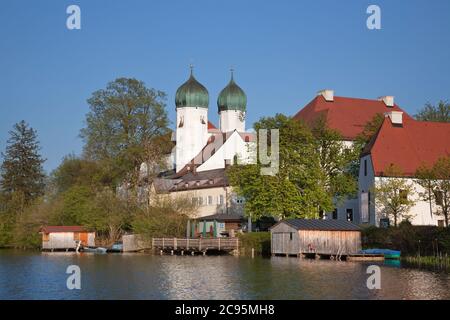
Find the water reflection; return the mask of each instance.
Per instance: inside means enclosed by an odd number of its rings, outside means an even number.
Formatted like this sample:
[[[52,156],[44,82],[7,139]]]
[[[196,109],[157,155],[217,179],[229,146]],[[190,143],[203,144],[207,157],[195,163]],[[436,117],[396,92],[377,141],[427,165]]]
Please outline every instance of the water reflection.
[[[370,290],[366,287],[367,267],[372,263],[344,262],[277,257],[269,259],[226,256],[203,257],[181,256],[154,256],[143,254],[116,254],[100,255],[88,254],[24,252],[0,250],[0,299],[450,299],[450,278],[449,274],[407,268],[391,263],[380,263],[381,272],[381,290]],[[82,273],[82,290],[67,290],[66,285],[66,267],[72,264],[80,265]]]

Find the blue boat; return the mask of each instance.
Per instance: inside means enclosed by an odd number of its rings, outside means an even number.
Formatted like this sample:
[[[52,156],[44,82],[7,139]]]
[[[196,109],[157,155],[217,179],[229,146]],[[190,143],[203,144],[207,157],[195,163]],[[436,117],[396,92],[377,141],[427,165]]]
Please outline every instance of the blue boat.
[[[388,249],[364,249],[366,250],[361,250],[360,253],[367,254],[380,254],[384,255],[385,259],[400,259],[401,253],[401,251],[394,250]]]

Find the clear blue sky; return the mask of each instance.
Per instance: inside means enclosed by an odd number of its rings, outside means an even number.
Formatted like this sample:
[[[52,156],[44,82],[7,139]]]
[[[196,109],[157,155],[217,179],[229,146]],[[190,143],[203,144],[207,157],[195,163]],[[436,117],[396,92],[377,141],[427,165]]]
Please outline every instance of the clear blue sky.
[[[247,127],[262,116],[271,116],[278,112],[292,115],[313,98],[318,90],[325,88],[335,89],[335,95],[369,98],[393,94],[397,102],[408,112],[413,114],[426,103],[450,98],[450,1],[298,1],[220,1],[202,0],[180,1],[87,0],[83,1],[47,0],[34,1],[2,0],[0,4],[0,149],[4,151],[8,132],[14,123],[24,119],[38,131],[44,157],[48,159],[45,165],[47,171],[56,168],[64,154],[81,153],[82,141],[77,137],[88,109],[86,101],[91,93],[117,77],[134,77],[168,94],[167,106],[170,118],[174,120],[174,96],[176,89],[187,79],[189,63],[195,64],[195,76],[210,92],[210,119],[217,124],[217,94],[228,82],[230,65],[234,66],[236,82],[248,93]],[[66,7],[71,4],[80,5],[82,14],[82,29],[69,31],[66,27]],[[366,26],[366,10],[369,4],[379,4],[382,15],[382,30],[368,30]]]

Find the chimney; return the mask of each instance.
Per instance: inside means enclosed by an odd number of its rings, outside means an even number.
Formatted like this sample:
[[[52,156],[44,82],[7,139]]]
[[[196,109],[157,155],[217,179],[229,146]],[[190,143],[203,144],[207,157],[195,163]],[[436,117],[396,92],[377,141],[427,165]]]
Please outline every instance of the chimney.
[[[385,117],[389,117],[391,121],[392,124],[397,125],[401,125],[403,124],[403,120],[402,118],[403,112],[399,111],[390,111],[385,113],[384,112]]]
[[[318,95],[322,95],[327,102],[333,102],[334,100],[334,91],[329,89],[325,89],[318,92]]]
[[[378,98],[379,101],[383,101],[387,107],[394,107],[394,96],[383,96]]]

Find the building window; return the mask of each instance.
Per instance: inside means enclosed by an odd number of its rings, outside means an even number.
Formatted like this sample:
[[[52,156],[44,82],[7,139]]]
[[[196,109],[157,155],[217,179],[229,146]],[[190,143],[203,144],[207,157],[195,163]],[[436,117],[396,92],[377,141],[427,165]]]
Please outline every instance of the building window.
[[[353,222],[353,209],[346,209],[347,221]]]
[[[332,214],[332,219],[337,220],[338,218],[338,213],[337,209],[334,209],[333,213]]]
[[[223,205],[224,203],[224,197],[225,196],[221,195],[219,197],[219,205]]]
[[[213,197],[212,196],[208,196],[208,205],[213,205]]]
[[[198,203],[198,198],[194,197],[192,199],[192,203],[193,205],[197,205]]]
[[[364,223],[368,223],[369,221],[369,194],[363,191],[361,194],[361,205],[360,209],[361,215],[361,222]]]
[[[198,197],[198,203],[201,207],[203,204],[203,197]]]
[[[367,159],[365,159],[364,162],[364,176],[367,176]]]
[[[293,234],[294,233],[290,232],[290,240],[293,240]]]

